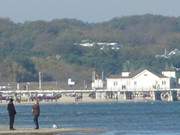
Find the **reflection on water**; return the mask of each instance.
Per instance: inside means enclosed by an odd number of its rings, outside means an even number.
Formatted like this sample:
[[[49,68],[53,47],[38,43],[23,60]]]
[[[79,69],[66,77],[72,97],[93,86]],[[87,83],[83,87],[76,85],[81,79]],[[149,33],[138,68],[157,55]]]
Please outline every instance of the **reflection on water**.
[[[41,105],[41,109],[40,124],[41,127],[46,127],[51,128],[54,123],[60,127],[67,128],[73,127],[74,128],[96,128],[105,129],[107,132],[99,133],[95,133],[98,135],[180,135],[180,107],[179,102],[169,103],[163,103],[157,102],[152,104],[150,103],[124,103],[102,104],[78,104],[62,105],[58,104],[54,105]],[[31,113],[31,106],[27,105],[22,106],[16,106],[17,112],[15,123],[15,127],[26,127],[33,128],[33,119]],[[8,125],[8,118],[6,108],[6,106],[0,106],[0,125]],[[63,135],[92,135],[88,133],[68,133],[66,134],[60,134]]]

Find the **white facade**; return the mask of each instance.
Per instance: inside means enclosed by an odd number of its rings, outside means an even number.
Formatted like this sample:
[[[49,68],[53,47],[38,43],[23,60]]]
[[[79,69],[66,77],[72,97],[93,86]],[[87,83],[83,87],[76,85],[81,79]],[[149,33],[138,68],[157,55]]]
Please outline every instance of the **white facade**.
[[[176,74],[175,71],[163,71],[162,74],[167,77],[172,78],[176,78]]]
[[[99,88],[103,88],[103,80],[99,79],[95,79],[92,83],[92,88],[94,89]]]
[[[130,74],[130,72],[123,72],[121,73],[122,77],[128,77]]]
[[[178,80],[178,84],[180,84],[180,77]]]
[[[162,90],[169,89],[170,89],[170,78],[168,77],[155,75],[155,74],[147,70],[143,70],[143,71],[135,75],[131,75],[131,74],[127,77],[128,76],[113,77],[107,78],[107,89],[109,90],[126,91],[140,91],[159,90],[164,89]]]
[[[71,80],[73,79],[69,78],[68,81],[68,85],[71,86],[75,85],[75,82]]]

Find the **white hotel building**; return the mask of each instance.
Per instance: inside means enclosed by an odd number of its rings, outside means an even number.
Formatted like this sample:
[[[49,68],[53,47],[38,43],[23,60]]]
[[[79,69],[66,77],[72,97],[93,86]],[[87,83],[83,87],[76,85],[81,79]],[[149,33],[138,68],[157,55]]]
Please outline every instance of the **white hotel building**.
[[[136,73],[124,72],[121,73],[121,75],[113,75],[107,78],[107,90],[110,91],[145,91],[162,90],[167,90],[171,89],[171,79],[176,78],[176,76],[175,71],[163,71],[162,74],[156,74],[146,69],[144,70],[142,70]]]

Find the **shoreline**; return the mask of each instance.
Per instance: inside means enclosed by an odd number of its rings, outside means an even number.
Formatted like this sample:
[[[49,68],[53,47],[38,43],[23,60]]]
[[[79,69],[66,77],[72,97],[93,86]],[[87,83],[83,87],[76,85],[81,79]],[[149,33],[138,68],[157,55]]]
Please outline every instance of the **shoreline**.
[[[163,101],[144,100],[101,100],[93,99],[95,100],[90,100],[76,101],[78,102],[72,101],[40,101],[40,104],[43,105],[52,105],[61,104],[59,105],[63,104],[61,105],[76,104],[98,104],[102,103],[104,104],[119,103],[149,103],[160,102],[165,102]],[[25,102],[17,103],[19,102],[14,102],[15,105],[32,105],[35,103],[33,102]],[[8,104],[8,100],[7,102],[0,103],[0,106],[3,106]]]
[[[162,102],[166,102],[168,101],[163,101],[155,100],[157,101],[150,99],[144,99],[140,98],[134,99],[122,99],[124,98],[119,99],[115,99],[101,98],[103,97],[96,99],[97,98],[92,98],[87,95],[86,95],[79,99],[75,99],[77,98],[71,96],[63,95],[61,98],[57,99],[49,99],[39,100],[40,104],[45,105],[51,105],[60,104],[64,105],[69,104],[98,104],[102,103],[104,104],[119,103],[145,103]],[[18,101],[14,100],[14,104],[17,105],[31,105],[35,103],[35,100],[33,101],[29,99],[25,100],[21,100],[21,102],[16,102]],[[0,105],[7,105],[9,101],[3,100],[0,103]]]
[[[96,101],[84,101],[72,102],[70,101],[66,102],[68,101],[62,102],[59,101],[55,102],[54,101],[52,102],[40,101],[39,103],[42,105],[51,105],[60,104],[64,105],[69,104],[91,104],[106,103],[123,103],[132,102],[130,101],[117,101],[113,100],[115,101],[111,100],[112,101],[106,100],[101,101],[103,100],[98,100]],[[14,102],[15,105],[32,105],[35,103],[33,102],[22,102],[20,103]],[[6,105],[9,103],[7,102],[3,102],[5,103],[0,103],[0,105]]]
[[[106,131],[102,129],[92,128],[59,128],[55,129],[51,128],[41,128],[37,130],[28,128],[18,128],[15,130],[13,130],[13,131],[6,128],[0,127],[0,134],[3,135],[52,135],[66,133],[89,133],[93,134],[105,132]]]

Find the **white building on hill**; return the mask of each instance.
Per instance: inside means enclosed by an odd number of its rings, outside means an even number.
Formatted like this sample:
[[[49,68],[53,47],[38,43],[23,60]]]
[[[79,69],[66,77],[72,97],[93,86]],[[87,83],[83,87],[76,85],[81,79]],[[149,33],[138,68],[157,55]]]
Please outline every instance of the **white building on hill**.
[[[121,75],[113,75],[107,78],[107,90],[127,91],[142,91],[159,90],[167,90],[171,88],[171,78],[176,78],[175,71],[163,71],[162,74],[158,75],[159,74],[155,74],[146,69],[144,70],[142,70],[136,73],[124,72],[123,71]]]

